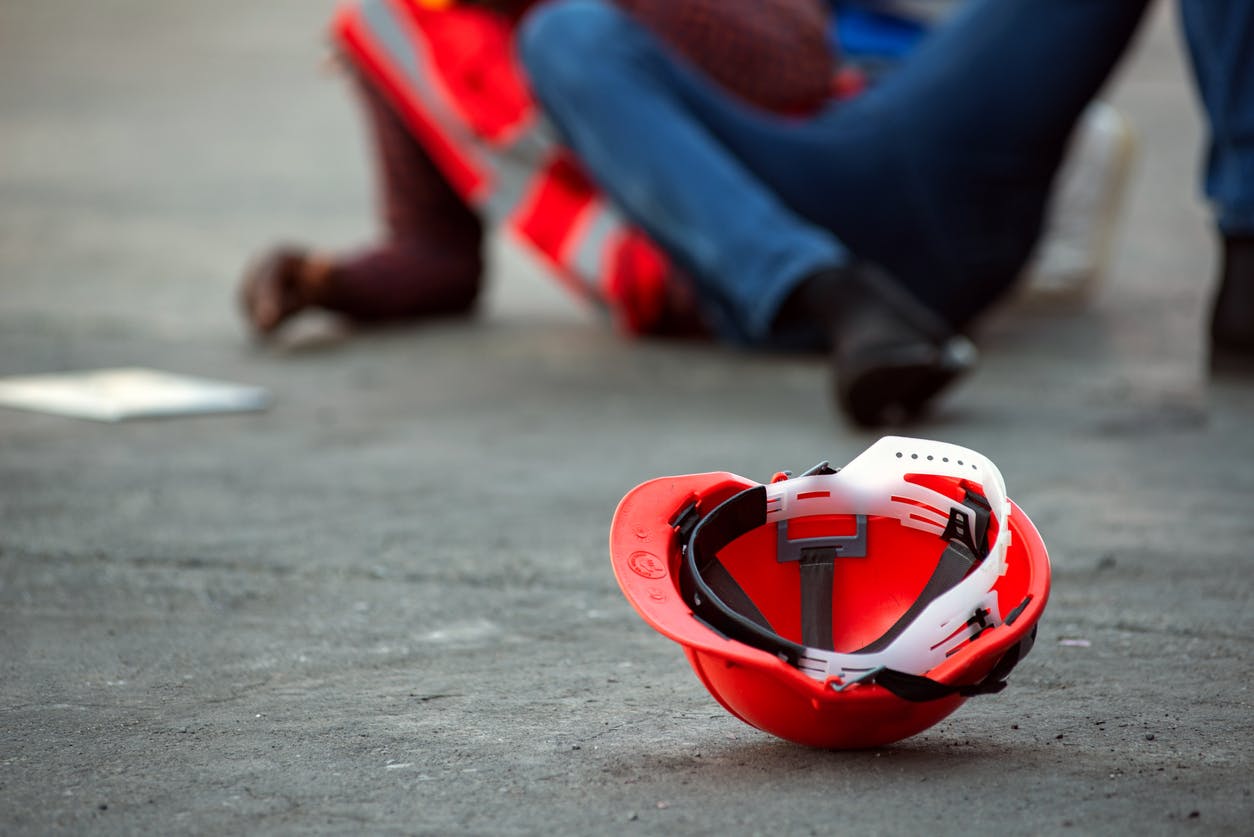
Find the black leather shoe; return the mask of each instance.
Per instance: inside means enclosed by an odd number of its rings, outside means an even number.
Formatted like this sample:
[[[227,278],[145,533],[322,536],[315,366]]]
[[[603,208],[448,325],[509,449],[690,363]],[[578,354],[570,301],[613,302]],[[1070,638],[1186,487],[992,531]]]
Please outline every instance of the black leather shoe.
[[[1226,373],[1254,374],[1254,237],[1227,237],[1224,242],[1223,263],[1219,289],[1214,300],[1211,318],[1211,371]]]
[[[920,417],[938,394],[977,365],[978,351],[968,339],[956,333],[936,315],[913,298],[892,279],[874,268],[861,268],[848,273],[833,327],[833,351],[834,395],[839,408],[854,424],[869,428],[909,422]]]

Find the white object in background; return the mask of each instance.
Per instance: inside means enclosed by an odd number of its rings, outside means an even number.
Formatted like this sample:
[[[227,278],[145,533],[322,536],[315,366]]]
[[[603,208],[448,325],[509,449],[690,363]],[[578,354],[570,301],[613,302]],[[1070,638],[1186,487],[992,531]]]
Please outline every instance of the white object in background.
[[[178,375],[145,368],[119,368],[41,375],[0,378],[0,406],[93,420],[113,422],[134,418],[167,417],[229,412],[259,411],[269,405],[269,394],[262,388]]]
[[[1100,100],[1089,105],[1076,127],[1067,155],[1057,177],[1040,242],[1026,270],[1022,291],[1029,297],[1078,303],[1089,299],[1108,270],[1124,195],[1128,182],[1136,146],[1134,133],[1127,119],[1114,107]]]

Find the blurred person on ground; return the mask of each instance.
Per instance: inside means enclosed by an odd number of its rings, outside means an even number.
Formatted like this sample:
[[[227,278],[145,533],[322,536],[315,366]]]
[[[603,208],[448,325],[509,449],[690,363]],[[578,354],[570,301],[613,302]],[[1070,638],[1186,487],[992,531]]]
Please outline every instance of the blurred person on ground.
[[[349,257],[281,247],[253,266],[242,289],[246,315],[257,333],[269,334],[296,311],[315,305],[361,320],[459,313],[472,307],[479,288],[483,222],[502,223],[533,245],[574,289],[606,307],[627,332],[655,334],[706,328],[730,342],[759,346],[831,346],[837,401],[850,418],[865,426],[911,418],[974,363],[975,349],[959,332],[1009,289],[1039,237],[1046,200],[1073,127],[1135,31],[1144,3],[974,1],[863,96],[832,102],[833,59],[820,47],[823,13],[820,2],[706,2],[557,0],[532,13],[524,27],[522,54],[539,98],[561,133],[562,143],[549,136],[511,56],[515,26],[528,2],[460,5],[363,0],[337,17],[336,37],[356,71],[377,139],[388,236],[383,245]]]
[[[964,4],[867,91],[801,119],[784,119],[752,111],[713,90],[701,75],[657,49],[654,40],[615,8],[598,0],[556,0],[531,14],[520,32],[521,55],[538,100],[597,182],[691,275],[721,334],[747,343],[769,345],[823,336],[832,348],[836,400],[856,423],[872,425],[915,415],[974,362],[974,351],[960,334],[1011,287],[1038,240],[1050,191],[1075,126],[1133,37],[1149,2],[1077,0],[973,0]],[[1207,189],[1217,202],[1228,255],[1214,314],[1213,350],[1250,353],[1254,310],[1238,291],[1247,286],[1238,245],[1254,183],[1240,159],[1221,162],[1249,136],[1250,95],[1254,4],[1189,0],[1182,6],[1214,135]]]
[[[379,243],[351,253],[326,253],[295,244],[276,247],[256,261],[246,273],[239,295],[246,321],[257,336],[268,337],[304,308],[322,308],[361,322],[460,314],[472,310],[481,289],[484,227],[500,226],[520,237],[577,294],[607,311],[622,330],[634,334],[686,334],[702,330],[688,283],[650,239],[601,196],[571,153],[558,142],[532,100],[514,51],[514,34],[519,18],[536,1],[362,0],[341,7],[332,25],[332,36],[354,79],[373,138],[383,233]],[[826,11],[820,0],[621,0],[620,6],[737,99],[766,110],[794,114],[816,110],[831,96],[834,62],[828,48]]]

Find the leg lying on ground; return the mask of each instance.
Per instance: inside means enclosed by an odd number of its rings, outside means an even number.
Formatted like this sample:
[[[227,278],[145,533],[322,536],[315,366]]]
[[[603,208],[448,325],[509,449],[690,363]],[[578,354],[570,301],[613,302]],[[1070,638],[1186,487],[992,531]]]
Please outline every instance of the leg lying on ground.
[[[383,243],[356,253],[341,255],[322,254],[297,246],[282,246],[263,256],[247,273],[240,290],[240,301],[247,323],[262,338],[273,333],[285,322],[305,308],[318,308],[341,314],[358,321],[376,321],[462,313],[472,308],[480,288],[482,227],[478,218],[454,192],[382,96],[365,82],[359,84],[364,112],[372,130],[376,152],[379,202],[386,233]]]

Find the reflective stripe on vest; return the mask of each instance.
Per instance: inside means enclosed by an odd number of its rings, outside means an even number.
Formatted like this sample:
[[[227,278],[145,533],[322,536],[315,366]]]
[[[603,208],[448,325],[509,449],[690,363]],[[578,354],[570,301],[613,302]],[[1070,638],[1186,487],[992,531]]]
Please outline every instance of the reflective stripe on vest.
[[[504,226],[540,253],[570,287],[583,297],[613,305],[612,290],[623,283],[613,274],[620,260],[617,251],[629,240],[641,237],[602,196],[568,153],[556,141],[549,126],[531,103],[510,49],[511,33],[503,19],[478,9],[453,7],[439,12],[421,8],[409,0],[360,0],[339,8],[332,27],[335,38],[355,67],[386,95],[457,193],[491,223]],[[459,55],[449,45],[460,37],[470,55]],[[441,60],[462,64],[462,78]],[[460,97],[457,88],[469,78],[472,83]],[[475,48],[482,60],[468,70]],[[504,91],[499,102],[490,97],[497,90]]]

